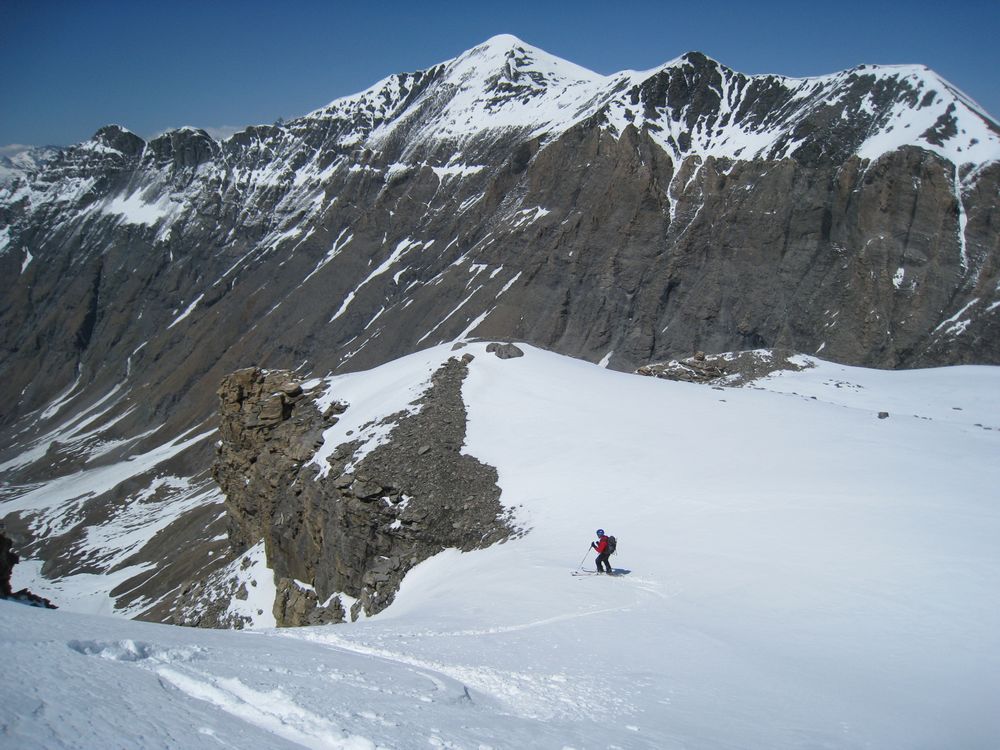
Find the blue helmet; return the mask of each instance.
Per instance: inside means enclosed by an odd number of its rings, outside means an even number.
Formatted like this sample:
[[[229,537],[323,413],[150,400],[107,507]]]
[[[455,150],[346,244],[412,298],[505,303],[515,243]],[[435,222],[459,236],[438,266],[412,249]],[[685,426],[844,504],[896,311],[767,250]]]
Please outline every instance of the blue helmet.
[[[595,533],[599,536],[605,535],[603,534],[605,533],[603,529],[598,529]]]

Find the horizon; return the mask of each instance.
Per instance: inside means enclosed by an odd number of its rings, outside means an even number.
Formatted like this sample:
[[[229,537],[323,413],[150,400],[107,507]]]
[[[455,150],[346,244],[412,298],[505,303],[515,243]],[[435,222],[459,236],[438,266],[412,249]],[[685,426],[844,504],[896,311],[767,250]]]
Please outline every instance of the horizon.
[[[819,30],[813,16],[788,2],[772,2],[749,9],[727,2],[712,8],[671,10],[668,4],[633,1],[609,16],[598,3],[581,3],[564,13],[557,3],[455,12],[449,3],[430,3],[416,10],[395,2],[382,4],[377,22],[365,17],[363,9],[306,2],[278,15],[265,2],[222,2],[206,7],[179,0],[170,19],[157,16],[153,10],[105,0],[82,7],[65,0],[43,6],[14,4],[8,10],[8,25],[0,33],[0,60],[8,72],[0,86],[4,101],[13,104],[0,122],[0,155],[12,155],[24,147],[66,146],[89,139],[101,126],[117,124],[146,139],[186,126],[202,129],[220,140],[249,126],[298,118],[337,99],[360,92],[391,74],[424,69],[451,59],[495,36],[508,35],[601,75],[654,69],[695,50],[740,73],[798,78],[824,75],[865,65],[921,65],[931,69],[991,114],[1000,111],[1000,94],[990,73],[1000,64],[1000,55],[986,40],[1000,23],[1000,8],[969,3],[961,20],[952,15],[929,28],[918,11],[930,3],[910,3],[902,16],[894,3],[845,3],[828,13],[829,21]],[[828,32],[851,21],[849,40]],[[889,22],[896,31],[890,38],[881,32]],[[637,14],[648,21],[640,27],[632,23]],[[961,30],[961,44],[947,35]]]

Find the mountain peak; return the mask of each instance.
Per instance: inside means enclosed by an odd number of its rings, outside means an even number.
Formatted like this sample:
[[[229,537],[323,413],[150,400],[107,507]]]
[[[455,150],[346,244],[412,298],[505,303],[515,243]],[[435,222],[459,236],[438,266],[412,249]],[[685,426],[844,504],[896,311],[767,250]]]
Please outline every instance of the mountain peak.
[[[80,146],[103,151],[115,151],[127,155],[136,155],[140,153],[146,142],[140,137],[128,129],[116,124],[101,127],[89,141],[85,142]]]
[[[511,34],[503,33],[492,36],[480,44],[473,48],[473,50],[483,49],[498,50],[506,50],[517,47],[532,47],[519,38]]]
[[[461,72],[474,71],[487,76],[505,68],[512,72],[515,68],[523,70],[534,70],[553,78],[569,81],[603,79],[603,77],[583,67],[559,57],[509,34],[501,34],[492,37],[463,53],[450,62],[453,67]]]
[[[692,50],[681,55],[677,60],[679,61],[686,62],[699,66],[710,64],[715,65],[720,65],[719,62],[710,56],[700,51]]]

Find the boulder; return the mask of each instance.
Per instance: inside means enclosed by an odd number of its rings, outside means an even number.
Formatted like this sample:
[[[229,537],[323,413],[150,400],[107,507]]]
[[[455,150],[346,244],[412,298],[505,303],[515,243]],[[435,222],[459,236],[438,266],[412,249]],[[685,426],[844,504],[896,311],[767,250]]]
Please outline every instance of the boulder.
[[[276,585],[276,595],[273,611],[278,627],[291,627],[311,625],[323,625],[344,622],[346,614],[339,597],[332,597],[329,604],[321,605],[318,600],[314,589],[304,587],[293,579],[281,578]]]
[[[513,344],[509,343],[498,343],[494,342],[487,345],[487,352],[494,353],[499,359],[510,359],[524,356],[524,352],[520,348]]]

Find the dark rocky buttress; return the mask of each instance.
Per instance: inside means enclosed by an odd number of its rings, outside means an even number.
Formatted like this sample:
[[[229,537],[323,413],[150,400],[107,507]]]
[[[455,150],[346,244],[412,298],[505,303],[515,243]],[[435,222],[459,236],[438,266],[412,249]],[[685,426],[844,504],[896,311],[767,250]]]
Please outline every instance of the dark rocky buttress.
[[[506,540],[516,531],[500,501],[496,470],[461,452],[465,433],[465,410],[460,391],[467,363],[453,357],[434,374],[430,389],[416,402],[418,409],[414,414],[400,413],[386,419],[394,424],[388,441],[355,462],[356,443],[346,443],[335,448],[325,475],[310,460],[322,440],[322,431],[350,406],[336,404],[321,415],[310,392],[304,392],[290,372],[245,369],[226,377],[220,389],[222,438],[213,474],[225,493],[232,545],[238,552],[262,540],[279,589],[274,611],[279,625],[316,624],[378,613],[391,603],[405,573],[416,564],[448,547],[468,551]],[[334,594],[345,594],[356,601],[348,611]]]

